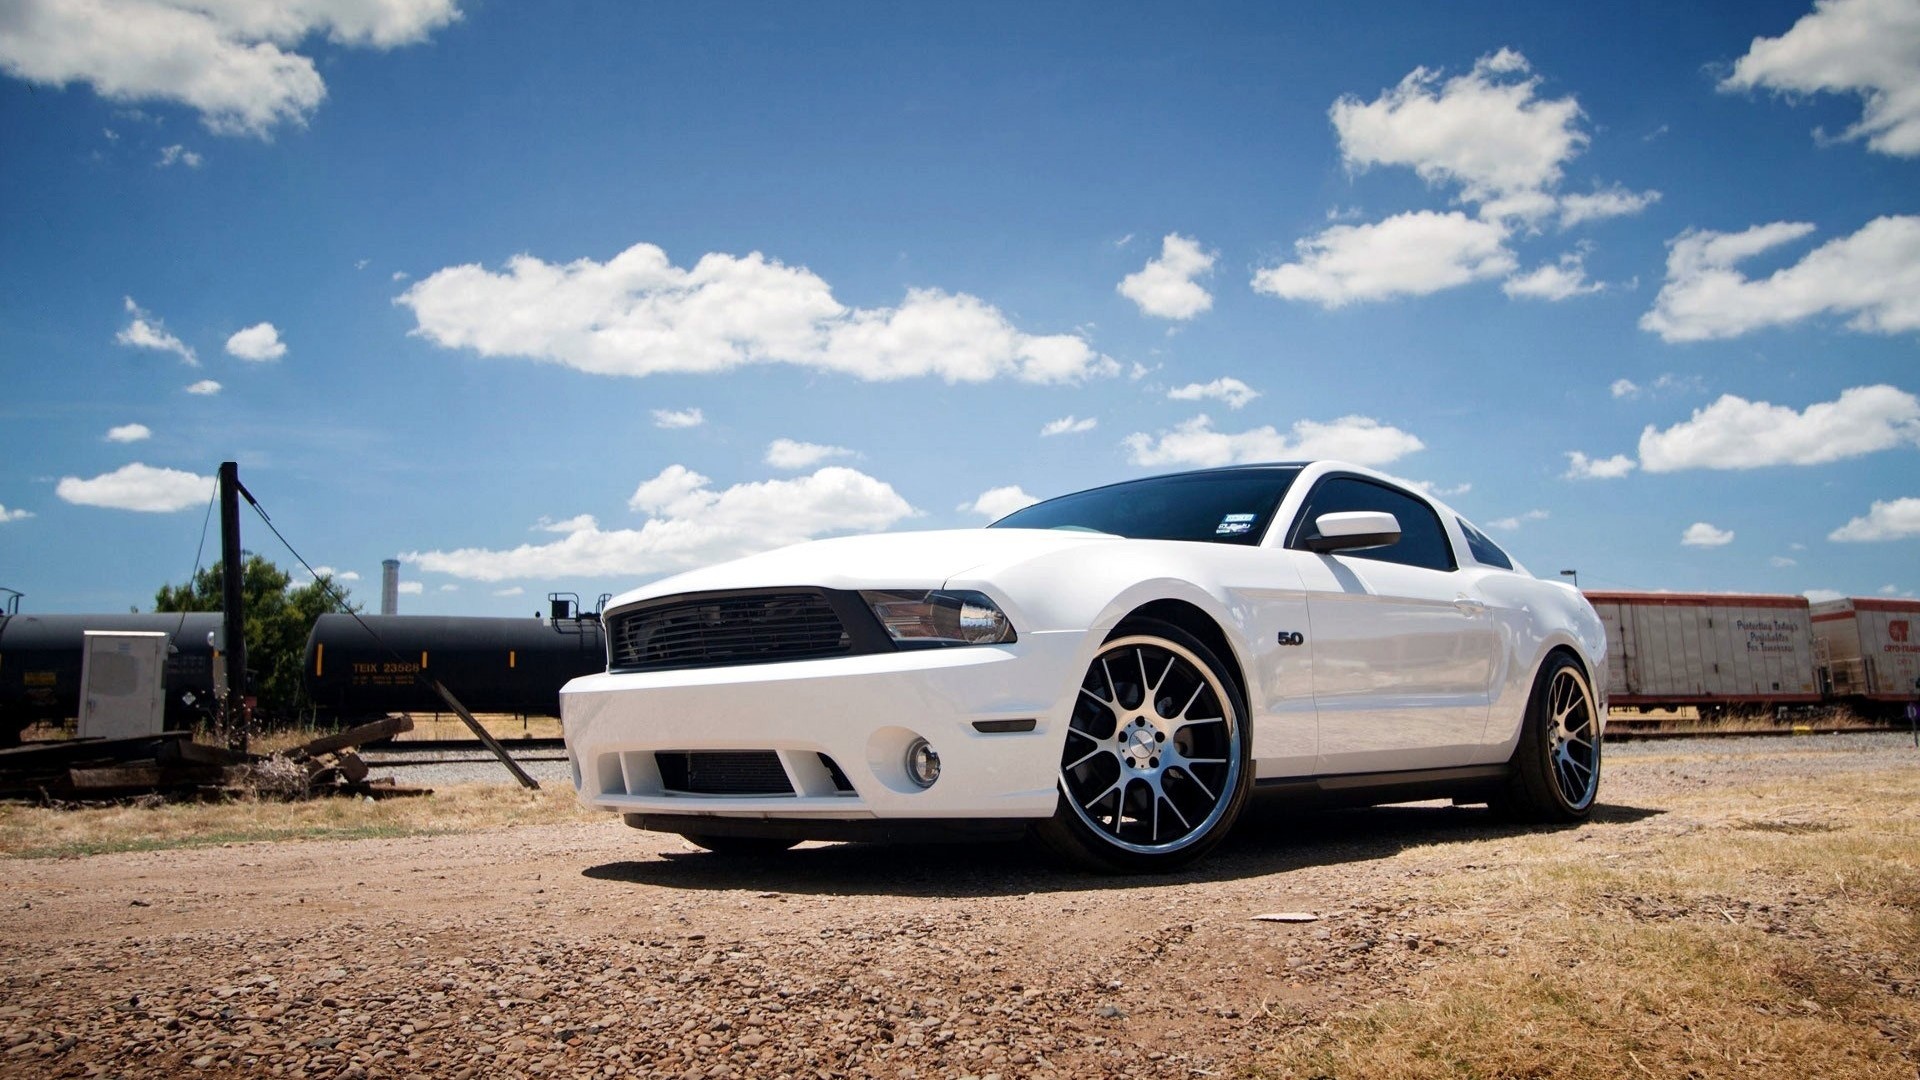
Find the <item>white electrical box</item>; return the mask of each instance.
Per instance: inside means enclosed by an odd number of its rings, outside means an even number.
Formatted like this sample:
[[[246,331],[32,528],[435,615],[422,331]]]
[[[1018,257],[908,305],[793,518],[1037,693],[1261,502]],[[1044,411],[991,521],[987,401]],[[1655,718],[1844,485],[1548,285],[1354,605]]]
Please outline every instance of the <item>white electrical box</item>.
[[[164,685],[169,635],[161,632],[89,631],[84,636],[77,736],[82,737],[122,738],[158,735],[164,728]]]

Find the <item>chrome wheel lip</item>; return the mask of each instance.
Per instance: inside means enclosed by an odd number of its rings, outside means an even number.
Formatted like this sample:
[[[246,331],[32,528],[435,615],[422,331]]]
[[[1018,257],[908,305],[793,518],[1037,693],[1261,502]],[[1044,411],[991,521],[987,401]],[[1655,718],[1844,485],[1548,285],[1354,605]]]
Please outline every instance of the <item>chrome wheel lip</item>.
[[[1233,803],[1243,772],[1243,737],[1240,713],[1223,680],[1192,651],[1174,641],[1152,635],[1130,635],[1104,643],[1092,662],[1092,667],[1114,662],[1120,654],[1142,647],[1164,651],[1174,657],[1157,679],[1143,669],[1142,686],[1160,687],[1176,662],[1187,664],[1202,682],[1178,716],[1163,719],[1151,705],[1151,694],[1135,709],[1121,709],[1118,702],[1101,699],[1082,688],[1076,694],[1093,697],[1114,711],[1117,737],[1095,741],[1095,750],[1069,758],[1075,751],[1070,737],[1063,749],[1057,783],[1061,798],[1079,819],[1102,843],[1118,850],[1145,855],[1169,854],[1188,848],[1209,836]],[[1205,792],[1204,782],[1184,767],[1188,761],[1174,748],[1173,735],[1190,708],[1209,688],[1221,708],[1218,720],[1200,720],[1187,723],[1223,723],[1227,732],[1226,775],[1217,792],[1207,792],[1212,801],[1207,814],[1197,823],[1187,823],[1187,832],[1162,844],[1143,844],[1123,839],[1093,817],[1075,796],[1067,778],[1069,770],[1104,752],[1118,760],[1121,771],[1118,783],[1123,801],[1132,783],[1145,781],[1154,795],[1156,813],[1162,801],[1177,815],[1179,809],[1162,793],[1161,778],[1178,769]],[[1127,734],[1144,728],[1165,734],[1159,756],[1141,755],[1144,739]],[[1129,765],[1129,756],[1149,758],[1146,766]],[[1109,796],[1111,788],[1088,801],[1097,804]],[[1193,758],[1193,763],[1216,763],[1219,759]],[[1145,668],[1144,653],[1138,662]]]
[[[1601,754],[1601,741],[1595,698],[1588,679],[1574,666],[1563,666],[1554,672],[1547,691],[1547,763],[1559,797],[1573,810],[1585,810],[1597,795]]]

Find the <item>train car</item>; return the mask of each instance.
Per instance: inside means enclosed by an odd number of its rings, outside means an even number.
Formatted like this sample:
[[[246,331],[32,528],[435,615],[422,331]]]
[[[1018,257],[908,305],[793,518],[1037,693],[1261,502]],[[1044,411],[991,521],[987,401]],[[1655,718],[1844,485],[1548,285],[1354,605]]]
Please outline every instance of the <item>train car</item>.
[[[152,613],[144,614],[0,614],[0,743],[15,743],[24,729],[36,721],[64,721],[78,716],[85,631],[160,631],[171,636],[164,678],[167,727],[186,728],[208,715],[215,704],[213,635],[220,629],[222,617],[219,613]]]
[[[1862,699],[1876,706],[1875,711],[1886,711],[1886,706],[1920,700],[1920,601],[1906,599],[1846,598],[1812,604],[1812,623],[1817,645],[1818,675],[1825,690],[1835,697]]]
[[[443,682],[470,711],[558,717],[558,690],[575,676],[605,670],[606,660],[601,624],[593,614],[567,618],[520,618],[326,614],[319,617],[307,641],[304,682],[309,697],[321,713],[347,722],[398,712],[445,712],[448,706],[418,675]]]
[[[1797,595],[1594,592],[1585,593],[1600,617],[1608,638],[1608,680],[1610,705],[1643,710],[1695,706],[1708,713],[1730,708],[1753,710],[1818,703],[1823,699],[1814,676],[1813,637],[1808,599]]]

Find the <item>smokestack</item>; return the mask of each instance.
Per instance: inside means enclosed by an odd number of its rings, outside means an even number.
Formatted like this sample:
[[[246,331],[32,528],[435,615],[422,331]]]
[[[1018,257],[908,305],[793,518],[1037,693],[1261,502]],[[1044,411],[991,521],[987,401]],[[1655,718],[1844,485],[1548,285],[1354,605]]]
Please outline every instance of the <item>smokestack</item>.
[[[397,606],[400,560],[390,558],[382,561],[383,570],[380,614],[385,615],[397,615]]]

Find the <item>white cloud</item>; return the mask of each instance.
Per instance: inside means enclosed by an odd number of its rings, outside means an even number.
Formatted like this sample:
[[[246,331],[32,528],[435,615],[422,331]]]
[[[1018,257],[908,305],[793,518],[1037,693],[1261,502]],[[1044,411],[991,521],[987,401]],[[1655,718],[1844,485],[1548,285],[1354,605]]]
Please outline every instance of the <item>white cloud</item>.
[[[131,463],[114,471],[89,479],[67,476],[57,481],[56,496],[71,504],[147,512],[170,512],[206,505],[216,484],[214,478],[168,468],[158,468],[139,463]]]
[[[1254,290],[1284,299],[1317,303],[1331,310],[1356,301],[1376,301],[1404,295],[1425,295],[1480,280],[1504,277],[1516,268],[1516,258],[1505,245],[1508,230],[1498,223],[1477,220],[1457,211],[1442,213],[1424,210],[1398,214],[1373,224],[1333,226],[1295,243],[1298,261],[1258,270],[1251,281]]]
[[[1517,530],[1527,523],[1550,519],[1551,513],[1543,509],[1532,509],[1521,514],[1509,517],[1492,520],[1486,523],[1489,528],[1505,531],[1513,531]]]
[[[1775,568],[1786,568],[1798,565],[1797,560],[1784,556],[1780,556],[1776,555],[1769,558],[1769,565]]]
[[[9,509],[0,503],[0,524],[27,519],[35,516],[33,512],[22,509]]]
[[[1239,433],[1213,431],[1211,419],[1203,413],[1156,437],[1134,432],[1124,440],[1134,464],[1216,466],[1237,463],[1286,460],[1336,459],[1368,466],[1384,465],[1424,448],[1424,444],[1414,435],[1364,416],[1348,416],[1329,422],[1299,420],[1285,436],[1269,425]]]
[[[1410,167],[1429,184],[1459,184],[1464,200],[1478,202],[1550,188],[1560,180],[1563,165],[1586,145],[1590,138],[1578,128],[1582,113],[1574,98],[1544,99],[1535,96],[1541,79],[1529,76],[1529,64],[1520,53],[1504,48],[1480,59],[1469,73],[1442,80],[1440,72],[1418,66],[1397,85],[1367,104],[1349,95],[1335,102],[1330,111],[1345,163],[1356,171],[1380,164]]]
[[[1232,377],[1221,377],[1204,384],[1195,383],[1168,390],[1167,397],[1172,400],[1190,401],[1208,399],[1217,399],[1227,404],[1231,409],[1238,410],[1260,395],[1260,391],[1255,391],[1242,381]]]
[[[277,329],[269,322],[263,322],[231,334],[224,347],[230,355],[249,361],[262,362],[278,360],[286,354],[288,348],[280,339]]]
[[[421,595],[424,591],[423,583],[416,581],[402,581],[397,584],[396,592],[401,595]]]
[[[1729,234],[1700,230],[1687,231],[1670,242],[1666,283],[1639,325],[1672,343],[1734,337],[1762,328],[1786,325],[1819,315],[1846,316],[1848,329],[1886,334],[1920,330],[1920,215],[1878,217],[1851,235],[1826,242],[1796,263],[1755,280],[1736,269],[1737,263],[1813,233],[1813,224],[1776,222]]]
[[[664,429],[683,429],[701,426],[705,423],[704,411],[697,407],[680,410],[654,409],[652,413],[655,426]]]
[[[326,87],[311,58],[290,50],[311,35],[323,35],[335,45],[386,48],[418,41],[459,17],[454,0],[300,0],[283,4],[240,0],[17,0],[0,9],[0,71],[36,84],[61,87],[74,82],[88,83],[103,98],[125,102],[155,100],[178,102],[198,111],[206,127],[218,133],[265,136],[280,123],[302,124],[326,96]]]
[[[156,163],[156,168],[167,168],[179,163],[191,169],[197,169],[203,164],[203,158],[199,153],[186,149],[183,145],[176,144],[163,147]]]
[[[1098,419],[1090,417],[1082,419],[1072,414],[1046,423],[1039,433],[1043,438],[1067,434],[1078,434],[1093,430],[1098,426]]]
[[[1844,598],[1845,594],[1835,590],[1818,588],[1804,590],[1802,595],[1812,603],[1820,603]]]
[[[498,597],[513,597],[523,595],[526,590],[520,586],[511,586],[509,587],[493,591],[492,595]]]
[[[991,488],[969,503],[962,503],[956,508],[961,511],[978,514],[990,520],[995,520],[1041,501],[1016,485]]]
[[[1682,533],[1681,544],[1685,546],[1704,547],[1720,547],[1731,543],[1735,536],[1733,531],[1720,529],[1707,522],[1695,522]]]
[[[1723,91],[1768,88],[1794,95],[1824,92],[1858,94],[1864,101],[1863,116],[1840,136],[1846,139],[1866,138],[1869,148],[1882,153],[1908,157],[1920,155],[1920,7],[1907,0],[1816,0],[1814,9],[1779,38],[1757,38],[1721,85]]]
[[[122,345],[172,353],[191,366],[199,366],[195,351],[166,329],[162,322],[143,310],[130,296],[123,298],[124,309],[130,317],[129,324],[116,334],[115,341]]]
[[[353,571],[337,571],[334,567],[323,564],[312,568],[317,576],[330,578],[335,582],[354,582],[361,580],[361,575]]]
[[[408,553],[401,557],[427,571],[489,582],[517,578],[593,576],[627,578],[704,565],[786,545],[834,532],[880,530],[917,513],[890,485],[847,467],[826,467],[808,476],[736,485],[716,492],[707,478],[676,464],[639,485],[628,504],[649,517],[639,529],[581,529],[551,543],[496,550],[475,548]]]
[[[751,364],[787,364],[881,381],[932,375],[952,382],[978,382],[1004,376],[1037,383],[1071,382],[1119,372],[1118,363],[1094,351],[1078,334],[1036,335],[1017,330],[993,305],[969,295],[913,288],[899,307],[864,309],[841,306],[824,280],[802,267],[790,267],[760,255],[706,254],[690,270],[673,266],[662,248],[641,242],[602,264],[586,258],[560,266],[519,254],[498,274],[472,264],[445,268],[414,284],[395,300],[416,315],[416,334],[444,347],[469,349],[482,356],[531,358],[599,374],[638,376],[670,372],[713,374]]]
[[[458,584],[449,583],[445,583],[438,586],[438,591],[443,592],[457,592],[459,588]]]
[[[1920,537],[1920,498],[1906,497],[1887,501],[1874,500],[1866,516],[1853,518],[1848,523],[1829,534],[1828,539],[1837,542],[1875,542]]]
[[[1207,251],[1195,240],[1171,233],[1164,237],[1161,254],[1147,263],[1143,269],[1127,276],[1118,284],[1117,291],[1137,305],[1143,314],[1166,319],[1187,320],[1212,308],[1213,297],[1194,279],[1210,273],[1217,255]]]
[[[1569,463],[1568,471],[1564,474],[1563,479],[1615,479],[1624,477],[1638,466],[1634,459],[1621,453],[1607,458],[1591,458],[1579,451],[1566,452]]]
[[[1644,387],[1626,378],[1617,379],[1609,388],[1613,398],[1637,398],[1644,394],[1663,395],[1704,393],[1707,388],[1705,380],[1699,376],[1682,376],[1671,373],[1663,373]]]
[[[765,454],[765,463],[779,469],[796,470],[810,468],[832,458],[853,456],[853,451],[843,447],[810,443],[778,437],[769,444]]]
[[[1560,197],[1559,222],[1562,228],[1568,228],[1589,221],[1636,214],[1660,199],[1662,193],[1655,191],[1634,192],[1618,185],[1607,188],[1599,188],[1588,194],[1571,194]]]
[[[143,424],[135,423],[131,423],[110,428],[105,437],[108,441],[120,443],[131,443],[145,440],[151,437],[151,430]]]
[[[581,531],[594,530],[598,528],[598,521],[594,515],[583,513],[567,519],[556,521],[544,517],[534,526],[534,530],[563,534],[569,534]]]
[[[1511,277],[1502,283],[1502,290],[1508,297],[1560,301],[1576,296],[1601,292],[1607,287],[1602,283],[1590,281],[1586,278],[1582,254],[1571,252],[1561,256],[1557,263],[1544,264],[1531,271]]]
[[[191,384],[186,389],[186,393],[202,396],[209,396],[218,394],[222,389],[222,384],[214,380],[204,379]]]
[[[390,280],[394,282],[399,282],[407,280],[409,276],[408,272],[395,270],[390,276]]]
[[[1780,465],[1814,465],[1837,461],[1907,445],[1920,445],[1920,399],[1887,384],[1845,389],[1836,401],[1814,403],[1801,412],[1763,402],[1754,402],[1729,394],[1692,413],[1691,418],[1661,432],[1649,424],[1639,438],[1639,458],[1648,472],[1669,472],[1692,468],[1741,469]]]

